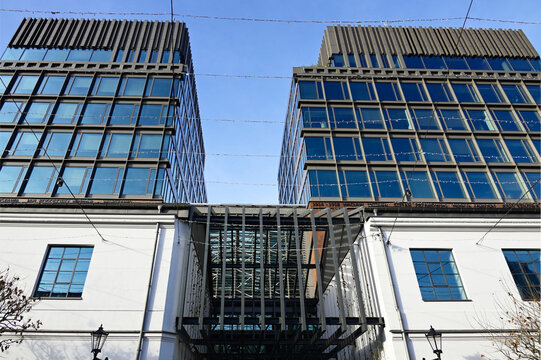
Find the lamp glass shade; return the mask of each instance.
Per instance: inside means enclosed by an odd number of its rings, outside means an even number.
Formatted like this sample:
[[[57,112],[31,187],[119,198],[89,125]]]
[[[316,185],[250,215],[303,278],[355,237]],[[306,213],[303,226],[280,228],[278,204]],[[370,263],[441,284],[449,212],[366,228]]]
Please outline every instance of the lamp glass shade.
[[[92,350],[92,352],[99,353],[102,349],[105,342],[109,334],[103,330],[103,328],[101,324],[97,331],[95,331],[91,332]]]

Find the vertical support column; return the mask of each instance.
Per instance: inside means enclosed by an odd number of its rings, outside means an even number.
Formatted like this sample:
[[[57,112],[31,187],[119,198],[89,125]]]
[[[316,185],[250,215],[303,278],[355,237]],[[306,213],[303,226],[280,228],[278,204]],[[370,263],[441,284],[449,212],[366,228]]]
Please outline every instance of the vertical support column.
[[[305,297],[303,279],[303,272],[301,264],[302,264],[301,251],[301,247],[300,243],[299,234],[297,214],[297,210],[295,207],[293,211],[294,225],[294,231],[296,250],[297,269],[298,275],[299,286],[300,300],[301,318],[302,332],[307,330],[306,318],[305,305]]]
[[[208,212],[207,215],[206,231],[204,247],[205,247],[203,265],[203,275],[202,282],[201,299],[199,317],[199,330],[201,331],[203,328],[204,313],[204,309],[206,290],[207,279],[208,261],[210,245],[210,222],[212,207],[209,205],[207,209]]]
[[[348,212],[346,208],[343,208],[344,223],[345,223],[347,235],[348,239],[349,249],[351,255],[353,271],[355,285],[356,287],[357,299],[359,303],[359,316],[361,323],[362,332],[364,333],[367,329],[365,308],[364,307],[364,301],[360,281],[360,273],[358,269],[358,261],[355,252],[353,244],[353,239],[350,224]]]
[[[281,319],[280,317],[281,328],[282,332],[286,330],[286,326],[285,319],[286,321],[285,308],[284,285],[283,269],[282,242],[281,236],[280,213],[280,207],[276,207],[277,227],[277,243],[279,271],[279,281],[280,303]]]
[[[316,265],[317,291],[318,289],[319,305],[320,310],[319,312],[320,322],[322,327],[322,331],[326,331],[326,319],[324,306],[323,301],[323,285],[321,273],[320,261],[318,245],[317,240],[317,236],[314,216],[313,209],[310,209],[310,214],[312,234],[312,240],[314,248],[315,261]]]
[[[262,329],[265,329],[265,276],[264,278],[265,270],[264,266],[265,256],[265,250],[263,234],[264,229],[263,228],[263,210],[264,209],[260,208],[259,215],[259,230],[260,256],[260,324]]]
[[[241,289],[241,316],[240,321],[241,329],[243,332],[244,328],[245,306],[245,245],[246,247],[245,238],[246,234],[245,233],[245,205],[242,208],[242,237],[241,248],[242,246],[241,253],[241,284],[242,282]]]
[[[225,287],[226,265],[226,254],[227,246],[226,242],[227,238],[228,220],[228,207],[225,207],[224,222],[224,230],[222,238],[222,270],[221,293],[220,316],[220,329],[222,330],[224,329],[225,307]]]
[[[184,248],[184,252],[182,260],[184,266],[184,270],[181,275],[181,284],[179,296],[180,301],[179,302],[178,312],[179,320],[177,324],[177,330],[182,329],[184,312],[185,302],[186,304],[187,280],[188,272],[191,259],[190,254],[190,250],[192,242],[193,218],[193,213],[194,211],[193,206],[190,206],[189,215],[189,231],[188,238],[185,243]],[[179,233],[177,234],[178,244],[180,241]]]
[[[331,241],[331,249],[336,282],[337,286],[338,305],[339,309],[339,315],[341,326],[341,331],[346,331],[345,310],[345,306],[343,296],[343,292],[339,269],[338,257],[336,249],[336,243],[334,235],[334,230],[331,212],[330,208],[326,208],[327,214],[328,229],[329,237]]]

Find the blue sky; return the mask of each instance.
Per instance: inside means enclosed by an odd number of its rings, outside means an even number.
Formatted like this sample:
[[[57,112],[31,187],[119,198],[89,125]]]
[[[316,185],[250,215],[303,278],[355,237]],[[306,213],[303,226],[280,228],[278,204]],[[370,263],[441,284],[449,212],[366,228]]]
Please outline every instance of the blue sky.
[[[207,154],[205,172],[208,201],[212,203],[240,203],[257,204],[278,202],[277,177],[283,130],[290,85],[290,79],[264,79],[200,76],[196,78],[201,118],[206,119],[221,119],[238,120],[234,122],[203,120],[203,134]],[[202,74],[231,74],[291,76],[293,67],[316,64],[325,24],[308,24],[214,20],[176,16],[176,20],[185,21],[189,29],[195,72]],[[381,20],[464,17],[470,0],[438,1],[362,1],[345,0],[333,2],[319,0],[303,1],[254,1],[174,0],[175,13],[224,17],[317,20]],[[0,0],[0,8],[54,11],[125,12],[168,12],[170,1],[112,1],[108,0],[74,1]],[[525,0],[518,2],[495,0],[474,0],[470,17],[541,22],[541,7],[537,0]],[[45,14],[0,12],[0,52],[4,48],[23,17],[52,16]],[[467,27],[522,28],[537,50],[541,52],[541,26],[468,20]],[[430,26],[461,27],[463,20],[411,22],[399,24],[403,26]],[[166,16],[156,17],[114,15],[104,18],[168,20]],[[56,17],[93,17],[77,15],[60,14]],[[224,154],[249,154],[253,156],[225,156]],[[263,121],[272,123],[243,122],[247,120]]]

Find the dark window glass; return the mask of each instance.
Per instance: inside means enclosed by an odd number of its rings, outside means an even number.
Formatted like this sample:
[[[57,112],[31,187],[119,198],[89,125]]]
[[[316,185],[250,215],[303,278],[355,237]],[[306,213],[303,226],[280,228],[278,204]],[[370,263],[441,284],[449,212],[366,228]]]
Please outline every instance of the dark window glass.
[[[347,108],[329,107],[329,118],[331,125],[331,127],[336,128],[356,128],[356,123],[353,112],[352,108]]]
[[[402,67],[399,60],[398,56],[394,55],[392,55],[392,60],[394,68],[402,68]]]
[[[509,58],[507,60],[515,71],[531,71],[533,70],[528,60],[527,59]]]
[[[334,54],[332,57],[332,61],[331,66],[336,67],[344,67],[345,65],[344,58],[342,54]]]
[[[520,127],[515,116],[511,111],[507,110],[492,110],[491,112],[496,124],[501,131],[521,131]]]
[[[324,86],[326,98],[328,100],[350,100],[349,92],[347,87],[347,83],[343,82],[329,82],[325,81]]]
[[[323,99],[321,84],[320,82],[312,81],[299,81],[298,84],[301,99]]]
[[[160,157],[160,148],[162,137],[161,135],[153,134],[143,134],[138,137],[138,143],[134,144],[134,151],[136,146],[138,146],[137,152],[135,155],[136,157],[147,158],[156,158]],[[167,149],[162,150],[167,152]],[[332,153],[330,154],[331,158],[332,158]],[[131,156],[134,156],[133,152]],[[165,140],[164,143],[165,146]]]
[[[128,168],[126,171],[126,176],[122,192],[123,195],[144,195],[152,192],[147,190],[149,187],[152,188],[152,184],[150,184],[152,176],[149,176],[156,171],[148,168]]]
[[[524,111],[518,111],[519,115],[522,119],[524,124],[529,131],[534,131],[538,132],[541,131],[541,118],[538,112],[536,111],[522,110]]]
[[[540,182],[541,175],[539,172],[533,173],[535,172],[524,172],[523,175],[523,179],[524,179],[528,189],[532,188],[531,189],[529,193],[537,199],[541,199],[541,180]]]
[[[144,63],[146,59],[147,51],[145,50],[140,50],[140,51],[137,62],[140,63]]]
[[[180,51],[176,50],[173,53],[173,63],[177,64],[182,62],[181,53]]]
[[[357,117],[359,124],[359,128],[374,129],[384,129],[384,124],[380,109],[376,108],[360,108],[356,110]]]
[[[365,55],[361,54],[359,54],[359,58],[360,64],[359,62],[359,67],[364,68],[368,67],[367,61]]]
[[[372,171],[371,173],[372,187],[375,197],[380,198],[402,198],[402,191],[400,187],[399,180],[396,171]]]
[[[371,197],[371,194],[368,180],[367,175],[365,171],[352,171],[347,170],[343,171],[339,171],[339,180],[340,180],[342,196],[345,197]]]
[[[462,199],[467,198],[459,180],[457,173],[453,172],[443,171],[436,171],[432,173],[437,192],[440,198],[445,199]]]
[[[49,49],[45,55],[44,60],[47,61],[66,61],[67,58],[70,50],[68,49]]]
[[[405,108],[384,108],[383,111],[387,126],[388,129],[413,129],[412,123],[408,113]]]
[[[73,144],[71,151],[71,156],[80,157],[96,157],[100,146],[101,134],[93,133],[78,133]]]
[[[89,61],[92,54],[92,50],[88,49],[71,49],[69,53],[67,60],[68,61]]]
[[[485,58],[479,57],[467,57],[466,60],[471,70],[491,70],[491,68],[488,62]]]
[[[103,103],[88,103],[85,107],[81,120],[81,124],[100,124],[105,123],[109,112],[109,104]]]
[[[425,92],[421,83],[402,83],[401,85],[406,101],[426,101],[428,100]]]
[[[4,52],[1,59],[4,60],[19,60],[24,51],[24,48],[14,48],[8,47]]]
[[[72,95],[87,95],[92,81],[92,77],[84,76],[75,76],[70,79],[66,91],[67,94]]]
[[[124,61],[129,62],[133,62],[134,60],[135,54],[135,50],[133,49],[129,49],[126,56],[126,60]]]
[[[319,170],[310,170],[309,173],[311,196],[316,197],[338,197],[339,193],[336,173],[335,171]]]
[[[435,114],[432,109],[422,109],[416,108],[418,109],[411,109],[410,112],[412,118],[415,124],[416,129],[433,130],[439,130],[439,125]]]
[[[378,60],[376,55],[370,55],[370,57],[371,63],[373,68],[378,68],[380,67],[378,63]]]
[[[423,56],[422,59],[427,69],[447,69],[447,66],[443,60],[442,57],[438,56]]]
[[[509,100],[509,102],[514,103],[529,103],[531,102],[526,95],[524,89],[519,85],[502,85],[502,87]]]
[[[529,59],[529,61],[535,72],[536,71],[541,71],[541,59]]]
[[[452,159],[449,154],[446,146],[443,139],[435,138],[421,138],[419,139],[422,151],[427,162],[446,162]]]
[[[421,160],[418,148],[415,139],[411,138],[392,138],[391,143],[394,150],[395,159],[400,162],[405,161],[416,161]]]
[[[455,93],[457,99],[459,103],[466,102],[479,102],[479,98],[475,92],[472,84],[452,84],[452,87]]]
[[[535,103],[540,104],[541,104],[541,86],[537,85],[526,85],[526,87]]]
[[[147,88],[145,96],[160,97],[167,97],[171,96],[171,91],[172,79],[168,78],[150,78]]]
[[[14,85],[11,90],[11,93],[16,94],[30,94],[32,93],[39,78],[39,76],[29,75],[19,75],[16,80]]]
[[[0,74],[0,94],[3,94],[6,90],[6,89],[9,85],[10,82],[12,78],[12,75],[10,74]]]
[[[24,120],[29,123],[46,123],[48,120],[51,111],[53,107],[53,104],[48,102],[32,102],[28,108]]]
[[[102,156],[107,157],[123,157],[123,158],[128,156],[132,138],[131,134],[121,134],[116,133],[112,134],[107,134],[104,143],[102,152]]]
[[[96,169],[93,178],[89,194],[95,195],[93,194],[103,195],[118,194],[123,173],[123,168],[105,168],[101,167]]]
[[[435,250],[421,249],[418,250],[412,249],[410,251],[421,294],[423,300],[427,301],[434,300],[466,300],[466,295],[451,250],[445,250],[433,249]]]
[[[483,131],[496,131],[496,129],[486,110],[465,110],[466,115],[469,121],[470,127],[476,130]]]
[[[350,68],[351,67],[357,67],[355,59],[355,56],[352,54],[348,54],[348,59]]]
[[[366,100],[370,101],[371,100],[375,100],[375,96],[372,84],[369,82],[350,82],[350,86],[353,100]]]
[[[513,158],[516,163],[534,163],[538,161],[531,148],[528,144],[526,140],[520,140],[506,139],[505,142],[507,147]]]
[[[52,192],[54,185],[55,171],[53,167],[39,166],[41,167],[36,166],[32,168],[32,169],[28,179],[24,188],[24,194],[43,194],[47,193]]]
[[[321,137],[304,137],[305,144],[307,160],[329,160],[333,158],[332,149],[330,145],[330,139]]]
[[[64,183],[63,185],[58,187],[56,193],[59,194],[70,194],[70,190],[74,194],[85,194],[88,183],[90,179],[91,168],[81,167],[65,167],[61,177]]]
[[[142,104],[141,112],[138,124],[141,125],[161,125],[166,123],[167,119],[167,109],[168,109],[167,105],[147,104]]]
[[[306,128],[327,128],[329,127],[328,123],[327,114],[326,108],[320,107],[303,107],[301,109],[303,121],[303,126]]]
[[[119,79],[118,77],[103,77],[101,76],[96,79],[92,93],[93,95],[112,96],[116,94],[117,87]]]
[[[485,102],[494,103],[499,103],[503,102],[503,97],[502,95],[495,84],[477,84],[477,87],[482,97]]]
[[[517,199],[521,198],[525,191],[519,178],[517,174],[513,172],[493,172],[494,180],[503,198],[507,200],[513,199]],[[525,198],[530,198],[530,196],[526,194]]]
[[[72,103],[62,102],[57,105],[54,115],[52,123],[54,124],[65,123],[69,124],[77,122],[81,109],[81,104],[77,103]]]
[[[116,54],[114,62],[122,62],[123,54],[124,56],[124,51],[123,49],[119,49]]]
[[[35,153],[39,140],[41,136],[41,132],[33,132],[27,131],[29,132],[18,132],[14,141],[11,147],[11,155],[22,156],[31,156]]]
[[[395,83],[390,83],[378,82],[376,83],[375,84],[376,88],[379,98],[380,101],[398,101],[402,100],[402,98],[400,94],[398,89],[398,85]]]
[[[364,149],[365,157],[367,161],[383,161],[392,160],[392,157],[389,148],[388,142],[386,138],[382,138],[376,137],[372,138],[368,137],[364,137],[362,140],[362,144]]]
[[[482,172],[463,172],[463,176],[465,184],[471,199],[496,199],[496,194],[488,177],[486,173]]]
[[[453,101],[450,92],[448,85],[444,83],[427,83],[426,85],[431,98],[433,102],[449,102]]]
[[[503,253],[512,275],[522,300],[527,301],[539,301],[541,293],[540,288],[540,263],[541,251],[538,249],[512,249],[508,250],[503,250]]]
[[[507,61],[506,59],[500,58],[487,58],[488,61],[492,69],[496,71],[512,71],[512,69],[510,65]]]
[[[380,55],[381,60],[381,64],[383,68],[389,68],[391,67],[387,56],[385,55]]]
[[[43,60],[46,50],[46,49],[27,48],[23,53],[20,58],[20,60],[29,61],[39,61]]]
[[[110,124],[117,125],[122,125],[131,124],[135,123],[139,108],[139,105],[133,104],[115,104],[111,115]]]
[[[422,69],[425,67],[420,57],[416,56],[404,56],[405,67],[408,68],[413,68]]]
[[[67,150],[71,139],[71,133],[61,132],[48,132],[42,146],[42,148],[39,154],[53,157],[58,156],[65,156]]]
[[[22,179],[23,174],[26,168],[21,166],[8,166],[4,165],[0,170],[0,193],[8,193],[17,192]]]
[[[449,69],[460,70],[469,70],[469,68],[464,58],[462,57],[443,57],[444,61],[446,62],[447,66]]]
[[[333,141],[335,154],[337,161],[348,160],[358,160],[362,159],[362,154],[360,149],[359,140],[358,138],[344,137],[333,137]]]
[[[158,58],[158,55],[159,51],[157,50],[152,50],[151,53],[149,62],[152,63],[156,63]]]
[[[98,49],[93,51],[91,56],[90,61],[95,62],[109,62],[111,58],[112,52],[112,50]]]
[[[40,278],[34,296],[37,297],[81,297],[89,266],[93,250],[93,247],[73,247],[51,246],[48,250],[48,252],[45,264],[41,271]]]
[[[142,96],[146,80],[143,78],[124,78],[122,81],[119,92],[120,92],[119,96],[120,95],[129,96]]]
[[[509,162],[509,158],[506,154],[500,141],[495,139],[478,139],[477,143],[486,162]]]
[[[471,140],[469,139],[449,139],[449,144],[454,155],[456,162],[476,162],[481,161],[475,150]]]
[[[25,104],[22,102],[17,102],[7,101],[2,104],[0,111],[0,123],[10,123],[18,121],[19,118],[23,110]]]
[[[161,63],[168,63],[169,61],[170,55],[170,51],[168,50],[163,50],[162,54]]]
[[[61,94],[62,89],[66,76],[54,76],[50,75],[50,76],[45,77],[41,84],[40,88],[38,91],[39,94],[50,95],[56,95]]]
[[[401,174],[403,185],[405,189],[409,189],[411,193],[412,199],[420,199],[435,198],[434,193],[432,189],[430,181],[426,172],[422,171],[402,171]]]

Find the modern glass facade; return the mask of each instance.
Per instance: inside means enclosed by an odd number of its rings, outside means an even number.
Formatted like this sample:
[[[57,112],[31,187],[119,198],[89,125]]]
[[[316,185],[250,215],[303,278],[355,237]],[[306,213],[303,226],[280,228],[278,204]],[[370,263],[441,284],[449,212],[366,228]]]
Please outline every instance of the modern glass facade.
[[[157,199],[167,202],[206,202],[206,192],[203,178],[204,149],[194,77],[186,74],[194,73],[187,29],[183,23],[128,21],[41,19],[24,19],[0,60],[0,190],[1,196],[62,197]],[[49,31],[46,36],[38,36],[45,30]]]
[[[392,39],[378,48],[368,37],[356,44],[346,38],[345,33],[361,35],[372,31],[376,37],[380,28],[348,27],[331,27],[326,30],[318,67],[295,68],[283,140],[281,162],[278,177],[280,203],[308,203],[312,201],[403,201],[500,202],[538,202],[540,198],[541,130],[541,77],[539,55],[527,45],[497,57],[489,45],[463,45],[453,56],[434,39],[416,42],[410,39],[409,49]],[[500,36],[497,41],[509,48],[513,39]],[[483,37],[500,30],[475,30],[480,32],[479,44]],[[389,37],[400,37],[399,28],[390,28]],[[467,28],[464,38],[473,43],[475,38]],[[423,34],[437,29],[409,28]]]

